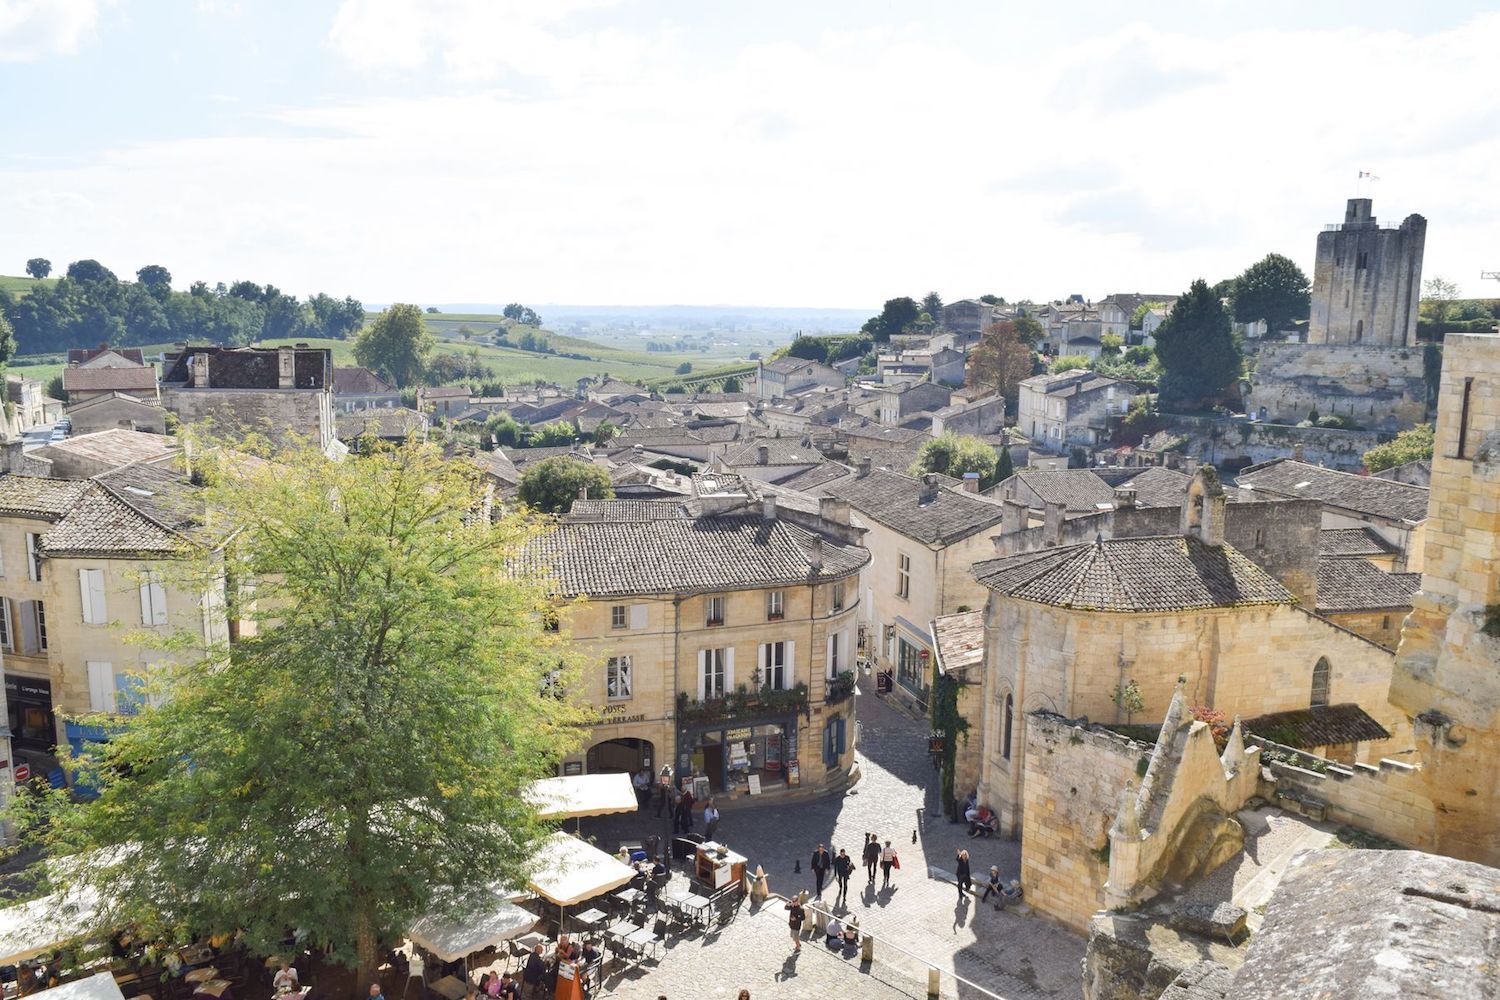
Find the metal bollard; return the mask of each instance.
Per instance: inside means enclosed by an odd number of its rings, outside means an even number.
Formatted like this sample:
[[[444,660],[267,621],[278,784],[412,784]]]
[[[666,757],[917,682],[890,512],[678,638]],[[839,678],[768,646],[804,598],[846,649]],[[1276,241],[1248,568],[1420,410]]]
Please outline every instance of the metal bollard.
[[[928,984],[927,993],[929,997],[938,997],[940,992],[940,971],[936,968],[930,968],[928,975]]]
[[[875,940],[873,935],[865,934],[861,941],[861,962],[873,962],[874,956],[874,948]]]

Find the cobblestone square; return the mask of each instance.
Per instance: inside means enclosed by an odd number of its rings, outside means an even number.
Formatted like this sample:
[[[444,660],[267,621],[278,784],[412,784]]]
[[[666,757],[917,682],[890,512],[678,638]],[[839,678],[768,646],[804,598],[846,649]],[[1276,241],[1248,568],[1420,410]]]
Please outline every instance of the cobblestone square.
[[[942,971],[944,996],[983,996],[955,982],[953,973],[1007,1000],[1079,997],[1083,939],[1036,916],[996,910],[972,896],[960,899],[952,875],[958,849],[969,849],[974,877],[981,885],[990,865],[998,865],[1005,880],[1019,876],[1020,844],[999,839],[968,839],[965,826],[931,815],[937,776],[927,752],[928,724],[910,718],[869,692],[874,685],[862,680],[857,698],[859,782],[841,795],[782,803],[725,802],[717,837],[766,871],[771,892],[785,895],[815,886],[808,862],[818,842],[857,858],[867,831],[892,841],[902,863],[889,889],[869,885],[862,867],[852,877],[848,904],[833,909],[839,916],[854,915],[886,947],[880,947],[870,974],[862,975],[857,964],[829,954],[810,955],[806,943],[794,977],[774,978],[791,951],[781,904],[774,898],[761,913],[750,914],[749,907],[710,944],[711,953],[691,963],[698,973],[678,971],[688,957],[686,940],[663,959],[660,970],[623,979],[616,995],[627,997],[730,996],[756,982],[773,989],[768,996],[800,996],[813,983],[819,996],[925,996],[928,964]],[[666,834],[666,821],[647,812],[582,821],[582,832],[610,851],[622,840]],[[832,906],[835,890],[830,879],[822,898]],[[843,983],[837,991],[823,988],[829,976]]]

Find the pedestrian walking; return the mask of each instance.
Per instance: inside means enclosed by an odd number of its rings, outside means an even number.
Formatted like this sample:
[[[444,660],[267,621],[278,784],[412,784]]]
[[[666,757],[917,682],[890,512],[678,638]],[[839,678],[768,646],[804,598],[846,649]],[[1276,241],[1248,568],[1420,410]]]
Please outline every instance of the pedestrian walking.
[[[650,783],[650,775],[647,769],[643,768],[632,776],[632,780],[638,803],[638,810],[642,811],[649,805],[651,796]]]
[[[854,869],[854,863],[845,850],[841,848],[833,863],[833,869],[838,889],[836,904],[847,902],[847,895],[850,878]]]
[[[874,885],[876,874],[876,868],[881,856],[881,851],[876,834],[870,833],[867,837],[863,851],[863,861],[868,873],[868,884]]]
[[[880,865],[883,877],[882,888],[889,888],[892,868],[899,868],[899,858],[890,840],[886,840],[884,849],[880,852]]]
[[[972,887],[972,881],[969,851],[960,849],[957,854],[957,878],[959,897],[960,901],[964,901],[968,892]]]
[[[678,826],[681,833],[686,834],[692,832],[694,797],[690,790],[684,789],[678,809]]]
[[[826,876],[832,865],[832,857],[823,844],[819,842],[811,858],[811,867],[815,880],[815,895],[820,899]]]
[[[667,764],[663,766],[657,785],[657,794],[655,816],[660,819],[664,808],[675,807],[670,768]],[[676,813],[669,813],[670,816]]]
[[[706,802],[703,814],[703,818],[705,825],[705,840],[713,841],[715,833],[720,821],[720,813],[711,796]]]
[[[801,948],[800,939],[800,934],[805,921],[805,911],[801,902],[801,893],[791,898],[785,907],[789,912],[789,925],[790,934],[794,944],[794,952],[800,952]]]

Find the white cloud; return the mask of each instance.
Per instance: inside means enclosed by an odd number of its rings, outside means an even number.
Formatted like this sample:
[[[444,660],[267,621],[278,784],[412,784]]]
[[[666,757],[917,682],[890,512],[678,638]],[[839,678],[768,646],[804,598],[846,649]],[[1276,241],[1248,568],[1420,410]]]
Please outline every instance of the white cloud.
[[[98,0],[0,0],[0,61],[31,61],[50,55],[75,53],[83,40],[93,35],[97,25],[100,4]]]
[[[1395,33],[1268,31],[1210,40],[1138,25],[1048,49],[939,46],[900,26],[738,47],[727,59],[704,60],[686,27],[571,31],[568,20],[453,2],[443,8],[462,27],[442,26],[410,4],[364,0],[341,8],[332,43],[375,72],[428,66],[466,81],[447,94],[268,110],[282,136],[186,140],[121,148],[78,168],[0,172],[0,252],[100,257],[122,272],[159,259],[187,278],[268,280],[295,291],[348,291],[370,300],[692,302],[871,306],[895,293],[1053,295],[1182,289],[1193,277],[1224,278],[1273,249],[1310,266],[1316,231],[1340,216],[1361,168],[1377,172],[1376,212],[1388,222],[1415,211],[1430,218],[1426,273],[1461,279],[1492,261],[1494,163],[1500,160],[1500,91],[1490,86],[1500,16],[1420,38]],[[474,80],[551,72],[538,94]],[[1381,70],[1352,75],[1344,51]],[[538,53],[561,54],[549,72]]]

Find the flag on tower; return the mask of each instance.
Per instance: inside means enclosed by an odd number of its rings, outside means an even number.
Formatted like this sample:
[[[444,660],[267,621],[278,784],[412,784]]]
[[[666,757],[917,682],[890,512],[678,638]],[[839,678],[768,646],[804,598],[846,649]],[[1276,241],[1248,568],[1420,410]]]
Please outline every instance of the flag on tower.
[[[1378,181],[1380,178],[1371,172],[1365,171],[1360,171],[1358,175],[1359,179],[1368,179],[1374,181]]]

